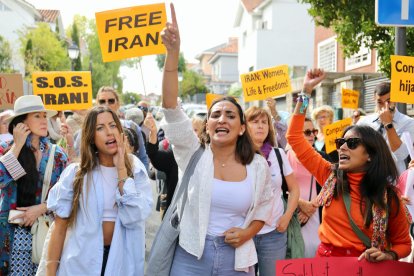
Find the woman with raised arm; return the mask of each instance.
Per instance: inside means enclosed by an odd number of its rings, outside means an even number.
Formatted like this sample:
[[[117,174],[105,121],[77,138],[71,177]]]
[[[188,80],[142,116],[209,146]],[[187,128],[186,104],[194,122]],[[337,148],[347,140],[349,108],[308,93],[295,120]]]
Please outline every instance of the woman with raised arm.
[[[190,159],[201,146],[204,150],[189,181],[188,188],[188,200],[184,203],[184,210],[180,222],[179,243],[176,248],[170,275],[218,275],[254,275],[253,265],[258,261],[253,239],[269,217],[274,202],[266,159],[255,153],[246,126],[242,109],[233,97],[225,97],[215,101],[209,110],[200,142],[193,130],[191,121],[177,105],[178,87],[178,60],[180,48],[180,38],[174,8],[171,4],[172,23],[168,23],[162,34],[163,42],[167,49],[163,78],[163,105],[166,123],[163,128],[173,147],[174,154],[180,171],[184,172],[189,164]],[[170,223],[166,218],[162,223]],[[156,271],[153,266],[150,271]],[[159,275],[155,272],[150,275]]]
[[[408,231],[409,223],[404,207],[396,191],[395,184],[397,180],[398,173],[387,144],[381,135],[370,127],[362,126],[351,126],[345,129],[342,138],[336,139],[336,145],[339,156],[339,163],[337,167],[322,158],[306,140],[303,134],[303,127],[307,105],[313,88],[324,79],[325,75],[324,71],[319,69],[308,70],[304,80],[303,91],[299,96],[293,116],[287,134],[287,138],[298,159],[307,170],[311,172],[319,183],[324,183],[321,191],[317,198],[318,205],[324,205],[322,221],[319,231],[319,235],[321,242],[316,253],[318,257],[339,256],[352,256],[366,259],[371,262],[377,262],[385,260],[397,260],[408,255],[411,249],[411,243]]]
[[[82,130],[81,158],[80,163],[73,163],[66,168],[57,184],[51,189],[47,203],[48,209],[54,212],[55,220],[49,243],[46,264],[47,275],[144,275],[145,237],[145,220],[151,212],[152,206],[152,193],[145,167],[139,159],[126,151],[128,140],[122,132],[121,123],[117,115],[109,108],[105,106],[98,106],[90,110],[86,116]]]

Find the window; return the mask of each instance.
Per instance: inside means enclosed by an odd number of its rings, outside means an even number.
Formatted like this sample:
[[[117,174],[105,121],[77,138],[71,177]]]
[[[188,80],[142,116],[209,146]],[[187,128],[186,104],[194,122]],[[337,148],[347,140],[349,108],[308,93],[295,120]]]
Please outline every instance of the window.
[[[370,65],[371,63],[371,50],[363,46],[361,46],[360,51],[352,56],[348,58],[345,59],[345,71],[351,70],[365,66]]]
[[[337,70],[337,46],[336,37],[333,37],[318,43],[318,67],[323,69],[328,72],[336,72]]]
[[[0,11],[11,11],[11,9],[7,6],[1,2],[0,3]]]

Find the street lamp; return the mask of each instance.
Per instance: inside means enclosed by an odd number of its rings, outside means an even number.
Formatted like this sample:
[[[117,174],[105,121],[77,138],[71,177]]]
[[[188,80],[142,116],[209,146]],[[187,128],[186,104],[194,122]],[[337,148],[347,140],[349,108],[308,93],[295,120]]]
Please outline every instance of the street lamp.
[[[69,46],[68,49],[69,58],[71,59],[71,70],[74,71],[74,60],[75,60],[78,58],[79,54],[79,47],[73,41],[72,45]]]

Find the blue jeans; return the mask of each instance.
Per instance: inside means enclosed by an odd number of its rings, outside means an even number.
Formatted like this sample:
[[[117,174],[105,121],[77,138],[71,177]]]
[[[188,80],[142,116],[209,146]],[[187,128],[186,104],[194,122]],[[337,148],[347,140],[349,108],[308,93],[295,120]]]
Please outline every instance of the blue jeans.
[[[258,264],[259,272],[260,276],[276,276],[276,260],[281,260],[285,259],[286,255],[287,241],[287,233],[281,233],[275,230],[265,234],[256,235],[253,239],[255,243],[256,249],[258,256]]]
[[[224,237],[206,235],[206,239],[203,254],[200,260],[187,252],[181,247],[177,245],[171,270],[170,276],[197,276],[201,275],[206,276],[210,275],[219,276],[254,276],[254,270],[253,266],[249,268],[249,273],[236,271],[234,270],[235,258],[235,249],[226,243],[224,241]]]

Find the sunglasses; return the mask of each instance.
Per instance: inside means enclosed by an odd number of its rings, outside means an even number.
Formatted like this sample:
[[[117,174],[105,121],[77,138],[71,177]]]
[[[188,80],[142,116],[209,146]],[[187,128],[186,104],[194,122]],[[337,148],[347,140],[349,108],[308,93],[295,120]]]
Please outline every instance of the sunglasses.
[[[318,129],[311,129],[313,130],[309,129],[307,129],[302,132],[306,135],[304,136],[311,136],[313,134],[315,137],[318,133]]]
[[[338,149],[345,143],[346,143],[348,148],[352,150],[356,149],[361,143],[361,139],[359,138],[347,138],[349,139],[342,138],[338,138],[336,139],[335,140],[336,148]]]
[[[137,106],[139,109],[145,112],[148,112],[148,108],[143,106]]]
[[[98,101],[100,105],[103,105],[107,103],[108,105],[112,105],[115,104],[116,100],[115,98],[110,98],[112,99],[106,99],[108,100],[102,99],[101,99]]]

